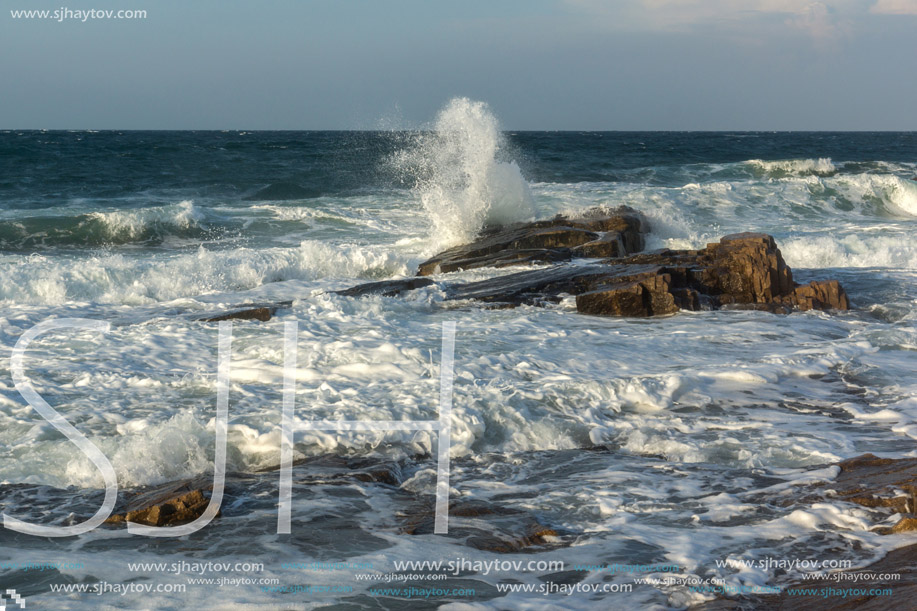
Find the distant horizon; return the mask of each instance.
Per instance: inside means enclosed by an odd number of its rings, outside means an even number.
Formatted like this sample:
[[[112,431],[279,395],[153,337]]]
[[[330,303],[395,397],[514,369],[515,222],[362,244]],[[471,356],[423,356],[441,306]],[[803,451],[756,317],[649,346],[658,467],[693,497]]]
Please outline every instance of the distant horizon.
[[[297,128],[259,129],[237,128],[228,129],[208,128],[204,129],[186,128],[179,129],[163,128],[152,129],[112,128],[97,129],[93,128],[0,128],[0,133],[21,132],[105,133],[112,132],[201,132],[224,133],[242,132],[250,133],[404,133],[434,131],[432,127],[421,127],[417,128],[385,129],[301,129]],[[780,133],[793,134],[830,134],[903,133],[917,133],[915,129],[858,129],[836,130],[802,130],[760,129],[747,130],[667,129],[633,129],[629,130],[615,129],[500,129],[501,133],[679,133],[718,134],[737,133],[741,134],[758,133],[776,134]]]

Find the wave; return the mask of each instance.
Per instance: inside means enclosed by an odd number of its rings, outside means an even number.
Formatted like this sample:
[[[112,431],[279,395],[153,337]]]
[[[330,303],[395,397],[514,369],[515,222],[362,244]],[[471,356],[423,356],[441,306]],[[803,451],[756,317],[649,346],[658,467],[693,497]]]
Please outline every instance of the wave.
[[[356,278],[377,279],[411,274],[417,262],[414,258],[394,252],[388,248],[348,244],[334,245],[324,242],[308,240],[293,248],[237,248],[230,250],[210,250],[201,246],[196,252],[175,254],[168,257],[140,257],[122,253],[85,257],[47,257],[37,254],[29,256],[15,255],[7,257],[0,269],[0,301],[7,303],[56,305],[72,302],[86,302],[128,304],[145,304],[213,293],[249,290],[268,283],[289,280],[314,280],[322,278]]]
[[[0,220],[0,250],[12,251],[35,250],[51,248],[92,248],[133,244],[142,245],[159,245],[169,238],[202,239],[213,237],[215,231],[203,223],[204,215],[189,199],[178,203],[164,206],[103,212],[94,212],[72,216],[31,217]]]
[[[432,131],[414,134],[412,145],[393,156],[393,165],[414,187],[433,225],[435,242],[441,247],[469,241],[486,225],[499,225],[532,218],[534,214],[534,201],[529,187],[515,161],[506,158],[507,143],[496,119],[485,103],[456,97],[439,113]]]
[[[917,244],[913,239],[917,207],[917,183],[889,174],[840,174],[830,177],[790,177],[766,182],[738,180],[691,183],[679,188],[628,183],[579,183],[572,186],[541,182],[532,186],[540,204],[551,212],[570,213],[597,205],[613,206],[626,204],[643,212],[650,221],[651,233],[648,237],[648,248],[699,248],[727,234],[744,231],[761,231],[775,235],[789,265],[802,268],[869,267],[917,269]]]
[[[317,190],[304,187],[296,183],[282,182],[268,185],[254,193],[243,198],[246,201],[287,201],[294,200],[313,199],[323,194]]]
[[[785,259],[791,267],[808,268],[880,268],[917,269],[917,246],[912,235],[874,235],[850,233],[846,235],[827,235],[792,237],[780,241],[780,247]]]
[[[901,217],[917,217],[917,182],[892,175],[870,175],[841,176],[837,178],[835,182],[838,188],[846,195],[849,200],[877,204],[877,209],[884,214]]]
[[[830,158],[820,158],[816,159],[799,159],[768,161],[757,159],[750,160],[744,163],[751,167],[753,173],[761,177],[774,178],[781,178],[789,176],[832,176],[838,172],[838,168]]]

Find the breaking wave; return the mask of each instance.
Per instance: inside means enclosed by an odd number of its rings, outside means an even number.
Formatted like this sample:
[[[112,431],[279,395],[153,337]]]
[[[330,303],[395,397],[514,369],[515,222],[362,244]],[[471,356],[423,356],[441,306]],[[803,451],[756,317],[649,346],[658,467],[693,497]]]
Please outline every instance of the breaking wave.
[[[831,176],[837,173],[838,169],[830,158],[820,158],[816,159],[799,159],[768,161],[757,159],[750,160],[746,162],[752,169],[753,173],[762,177],[775,178],[781,178],[791,176]]]
[[[499,225],[532,218],[534,214],[534,201],[528,185],[516,163],[506,157],[507,144],[496,119],[485,103],[456,97],[439,113],[432,131],[416,133],[410,147],[395,155],[395,167],[411,181],[434,228],[434,242],[441,247],[469,241],[486,225]]]
[[[191,200],[164,206],[82,214],[75,216],[61,216],[10,218],[0,221],[0,250],[17,251],[50,248],[88,248],[131,244],[146,245],[158,245],[169,238],[192,239],[204,239],[213,235],[215,231],[203,223],[203,213],[195,207]]]

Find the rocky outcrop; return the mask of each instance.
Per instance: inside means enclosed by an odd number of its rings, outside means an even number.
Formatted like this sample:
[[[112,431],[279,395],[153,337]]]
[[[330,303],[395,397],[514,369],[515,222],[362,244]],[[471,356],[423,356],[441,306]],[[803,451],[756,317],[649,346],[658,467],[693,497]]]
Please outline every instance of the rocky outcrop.
[[[849,302],[845,292],[836,280],[812,282],[802,286],[796,284],[772,236],[758,233],[742,233],[727,236],[701,250],[691,251],[664,250],[603,262],[612,267],[635,265],[656,266],[639,277],[625,282],[615,281],[577,296],[577,311],[589,314],[634,316],[649,316],[672,313],[680,309],[691,310],[714,309],[725,307],[733,309],[760,309],[782,314],[791,310],[830,309],[849,310]]]
[[[813,579],[785,587],[780,594],[734,599],[721,598],[692,607],[691,611],[818,611],[887,611],[891,609],[913,609],[917,607],[917,544],[890,551],[882,560],[867,567],[850,571],[841,571],[841,576],[830,574],[820,579]],[[844,580],[843,573],[872,574],[870,579]]]
[[[475,242],[449,249],[420,264],[417,275],[422,276],[485,267],[500,267],[537,262],[560,262],[578,258],[619,257],[642,250],[644,244],[643,233],[647,230],[645,219],[633,209],[623,207],[610,211],[595,209],[576,219],[560,215],[552,219],[485,230]]]
[[[575,296],[577,311],[588,315],[644,317],[672,314],[680,310],[753,309],[785,314],[793,310],[847,310],[851,306],[844,290],[836,280],[813,281],[806,285],[797,285],[772,236],[755,232],[729,235],[699,250],[663,250],[636,254],[643,246],[648,225],[639,213],[626,207],[611,211],[591,210],[582,218],[561,217],[487,232],[471,244],[452,248],[421,264],[416,279],[368,283],[338,293],[354,297],[371,294],[394,295],[432,283],[424,276],[483,267],[503,267],[534,263],[556,264],[470,283],[441,283],[449,300],[470,299],[499,306],[558,302],[565,294]],[[596,259],[595,263],[570,263],[577,258]]]

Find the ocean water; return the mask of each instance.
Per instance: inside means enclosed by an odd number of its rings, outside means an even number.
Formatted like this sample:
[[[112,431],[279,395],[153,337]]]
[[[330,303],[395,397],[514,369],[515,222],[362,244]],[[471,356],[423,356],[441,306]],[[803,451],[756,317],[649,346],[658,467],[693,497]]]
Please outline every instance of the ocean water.
[[[676,576],[749,587],[785,584],[799,577],[799,569],[735,568],[728,560],[815,558],[864,565],[914,537],[877,535],[869,528],[893,519],[858,505],[805,499],[809,483],[829,488],[839,460],[867,452],[890,457],[917,456],[917,133],[682,133],[504,132],[486,105],[457,98],[424,130],[413,132],[0,132],[0,415],[0,509],[12,516],[58,526],[78,522],[98,508],[103,478],[93,464],[25,402],[13,385],[9,356],[21,334],[46,319],[72,317],[109,321],[108,333],[64,330],[41,336],[27,352],[26,373],[41,396],[108,456],[124,489],[213,473],[217,328],[193,318],[243,303],[292,300],[272,321],[234,323],[227,468],[241,477],[223,516],[190,538],[153,540],[108,527],[77,537],[50,540],[0,529],[0,585],[17,589],[36,608],[149,608],[191,605],[202,608],[453,608],[457,609],[682,608],[712,597],[681,586],[633,583],[648,574],[575,569],[575,565],[679,565]],[[856,308],[847,313],[696,312],[647,321],[580,316],[569,299],[554,306],[493,310],[447,301],[437,284],[399,298],[348,298],[329,292],[366,281],[411,276],[420,260],[471,237],[483,226],[623,203],[644,212],[651,224],[648,248],[697,248],[737,230],[773,233],[797,281],[839,278]],[[525,513],[558,532],[551,544],[511,553],[480,551],[458,537],[400,534],[397,513],[434,490],[435,438],[427,432],[296,433],[296,458],[326,454],[403,461],[406,478],[401,487],[362,484],[295,486],[292,536],[275,534],[277,486],[243,476],[279,465],[284,322],[299,323],[295,420],[436,420],[441,322],[456,321],[451,490],[452,500],[485,501]],[[396,571],[394,561],[455,559],[564,561],[566,570],[466,572],[432,585],[475,589],[475,596],[381,597],[351,571],[304,571],[287,565],[317,561],[371,564],[379,576]],[[202,576],[271,578],[281,585],[352,588],[344,592],[267,591],[257,584],[187,587],[186,593],[70,594],[51,592],[51,584],[187,584],[186,575],[128,568],[128,562],[173,562],[263,562],[258,574],[207,573]],[[499,584],[550,583],[631,587],[631,592],[499,593]],[[38,571],[11,565],[56,562],[81,566]],[[484,278],[501,272],[475,269],[456,278]]]

